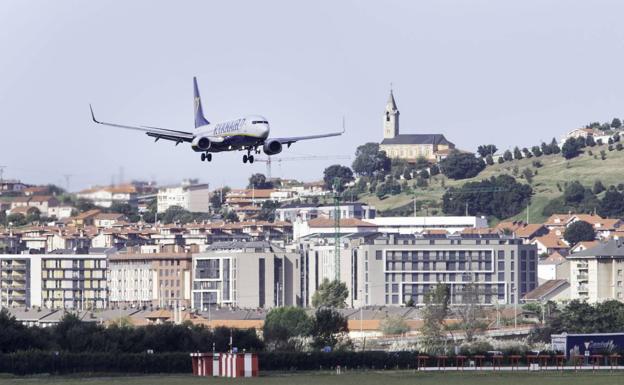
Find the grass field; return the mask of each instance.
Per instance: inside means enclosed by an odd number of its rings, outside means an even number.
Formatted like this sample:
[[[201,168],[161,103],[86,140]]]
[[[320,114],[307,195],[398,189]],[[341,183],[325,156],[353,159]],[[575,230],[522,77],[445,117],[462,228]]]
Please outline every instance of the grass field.
[[[622,167],[624,163],[624,151],[608,151],[608,145],[584,148],[585,152],[575,159],[567,160],[559,154],[512,161],[486,167],[476,178],[454,181],[440,175],[433,177],[430,186],[424,189],[416,188],[415,196],[417,201],[423,202],[428,208],[429,215],[435,209],[441,215],[441,197],[447,187],[460,186],[467,182],[478,181],[498,175],[505,174],[513,175],[515,166],[521,172],[526,168],[539,172],[533,179],[532,186],[534,193],[529,211],[531,223],[541,223],[546,219],[542,214],[543,207],[552,199],[562,195],[556,184],[563,188],[564,183],[577,180],[586,186],[591,188],[596,180],[600,180],[606,187],[624,182]],[[359,200],[373,205],[379,210],[383,211],[411,204],[415,195],[400,194],[380,200],[373,194],[367,194]],[[534,160],[538,160],[544,165],[536,169],[532,164]],[[526,209],[514,219],[526,219]],[[600,160],[600,150],[606,151],[606,160]],[[424,209],[417,214],[425,215]],[[525,180],[515,176],[521,183]],[[594,155],[587,155],[590,150]]]
[[[51,377],[47,376],[33,377],[0,377],[0,385],[52,385],[59,384],[115,385],[119,384],[130,385],[162,385],[225,384],[232,384],[237,383],[262,385],[267,384],[301,385],[306,384],[372,385],[399,385],[416,383],[420,385],[452,385],[456,384],[469,385],[488,385],[492,384],[521,385],[559,385],[611,385],[624,384],[624,372],[609,372],[593,373],[589,372],[577,373],[536,372],[532,373],[523,372],[517,373],[417,373],[410,371],[398,371],[374,372],[370,371],[338,375],[327,373],[274,374],[257,378],[243,379],[207,378],[187,376],[127,376],[105,377],[73,377],[67,376]]]

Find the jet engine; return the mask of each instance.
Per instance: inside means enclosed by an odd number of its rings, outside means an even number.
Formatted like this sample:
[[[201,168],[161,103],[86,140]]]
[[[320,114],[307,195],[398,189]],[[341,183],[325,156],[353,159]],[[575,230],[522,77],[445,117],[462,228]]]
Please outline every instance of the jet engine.
[[[266,155],[275,155],[281,152],[282,150],[282,145],[279,141],[275,140],[271,140],[266,142],[265,142],[263,146],[263,150]]]
[[[211,140],[207,137],[195,137],[191,143],[192,147],[195,151],[206,151],[210,148],[212,143]]]

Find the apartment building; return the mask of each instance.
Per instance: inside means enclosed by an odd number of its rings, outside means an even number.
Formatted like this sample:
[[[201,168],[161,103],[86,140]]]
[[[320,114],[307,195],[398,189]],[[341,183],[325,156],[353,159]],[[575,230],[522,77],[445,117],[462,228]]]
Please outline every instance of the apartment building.
[[[297,204],[296,203],[283,205],[275,210],[276,218],[282,221],[287,221],[292,223],[297,220],[306,221],[320,217],[327,218],[334,218],[336,207],[332,205]],[[353,218],[365,220],[376,218],[376,207],[358,202],[352,203],[342,203],[337,208],[340,213],[340,217],[344,219],[349,218]]]
[[[163,307],[176,306],[190,306],[191,268],[191,255],[187,253],[163,252],[156,253],[117,253],[109,256],[109,272],[108,281],[110,301],[112,305],[140,307],[146,305],[151,305]]]
[[[193,276],[192,299],[192,307],[201,310],[213,305],[249,308],[270,308],[278,306],[292,306],[301,305],[300,288],[300,271],[299,254],[294,252],[288,252],[267,241],[251,242],[216,242],[209,246],[206,252],[193,254],[192,271]]]
[[[416,305],[422,305],[426,294],[437,282],[450,285],[452,303],[461,303],[465,285],[471,282],[479,286],[480,301],[485,304],[512,304],[537,286],[537,251],[535,246],[522,244],[522,240],[500,235],[496,233],[458,235],[438,234],[412,235],[395,233],[362,232],[343,235],[340,239],[340,256],[336,258],[333,234],[315,234],[300,239],[298,245],[301,255],[301,287],[304,305],[310,305],[312,297],[323,279],[333,280],[337,276],[348,285],[349,293],[348,306],[363,306],[404,305],[411,300]]]
[[[570,283],[571,299],[578,299],[593,303],[612,299],[624,301],[624,241],[620,239],[613,239],[590,248],[567,256],[570,263]]]
[[[181,185],[164,187],[158,189],[157,200],[157,213],[163,213],[169,208],[173,206],[183,207],[182,208],[191,212],[197,212],[208,213],[210,209],[210,196],[208,184],[197,184],[196,180],[184,181]]]
[[[78,253],[72,250],[56,250],[52,253],[40,255],[41,261],[41,304],[32,304],[52,308],[91,309],[108,307],[107,272],[107,257],[114,249],[92,249],[84,253]]]
[[[40,305],[41,273],[41,259],[39,255],[17,254],[0,254],[0,305],[11,307],[27,307]]]

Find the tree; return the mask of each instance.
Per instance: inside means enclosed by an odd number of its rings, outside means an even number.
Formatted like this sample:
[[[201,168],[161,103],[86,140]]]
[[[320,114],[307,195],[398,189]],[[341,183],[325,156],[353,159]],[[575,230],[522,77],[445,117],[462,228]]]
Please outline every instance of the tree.
[[[440,173],[439,166],[434,164],[429,168],[429,172],[431,176],[434,176],[439,174]]]
[[[543,153],[540,147],[541,146],[532,146],[531,150],[533,154],[535,157],[539,157],[543,155]]]
[[[590,223],[583,221],[576,221],[567,227],[564,233],[564,238],[569,245],[574,245],[582,241],[591,241],[595,240],[595,231],[593,227]]]
[[[341,338],[340,337],[344,338],[348,332],[348,322],[346,317],[339,312],[331,308],[323,307],[316,310],[314,318],[312,322],[311,333],[313,337],[313,346],[317,348],[322,348],[328,346],[334,348]]]
[[[586,189],[581,183],[577,181],[573,181],[566,186],[564,193],[564,198],[567,204],[577,204],[583,201],[585,198]]]
[[[330,190],[334,188],[334,182],[338,179],[338,192],[342,192],[345,188],[345,184],[353,181],[354,179],[352,170],[348,167],[340,165],[333,165],[328,167],[324,171],[324,175],[323,179],[325,184],[325,188]]]
[[[611,218],[620,218],[624,217],[624,194],[615,190],[608,190],[605,194],[599,204],[598,209],[598,214],[604,217]]]
[[[550,144],[550,149],[552,154],[557,154],[561,152],[561,150],[555,138],[553,138]]]
[[[385,174],[391,169],[391,162],[384,151],[379,151],[379,144],[370,142],[356,148],[356,157],[352,165],[354,172],[358,175],[373,176],[377,174]]]
[[[526,158],[530,158],[534,155],[528,150],[529,149],[525,147],[525,148],[522,149],[523,156]]]
[[[239,218],[235,211],[233,210],[228,210],[225,215],[224,218],[227,222],[239,222]]]
[[[249,179],[248,188],[263,189],[270,189],[274,187],[272,182],[266,180],[266,176],[265,175],[260,173],[255,173],[257,174],[252,174],[250,178]]]
[[[169,223],[179,222],[184,224],[192,221],[192,214],[187,210],[179,206],[170,206],[164,213],[160,218],[161,221],[168,224]]]
[[[279,206],[278,202],[273,200],[267,200],[262,203],[261,210],[258,214],[257,219],[261,220],[265,220],[271,222],[275,222],[275,211]]]
[[[565,142],[561,149],[561,152],[564,158],[568,159],[572,159],[580,154],[580,148],[581,148],[579,144],[575,138],[568,138]]]
[[[532,184],[534,174],[530,168],[525,168],[522,172],[522,176],[524,177],[527,182],[527,183]]]
[[[593,190],[592,190],[595,195],[599,194],[604,191],[605,191],[605,187],[604,186],[600,180],[596,180],[594,183]]]
[[[492,156],[488,154],[485,158],[486,164],[492,166],[490,165],[494,165],[494,161]]]
[[[497,150],[498,150],[496,146],[492,144],[487,144],[489,145],[480,145],[477,150],[478,154],[483,158],[487,157],[486,156],[495,154]]]
[[[449,286],[445,284],[437,284],[434,288],[427,291],[424,297],[424,307],[421,312],[421,316],[423,321],[423,325],[420,331],[422,335],[421,342],[424,348],[424,353],[432,355],[443,354],[446,340],[445,332],[446,328],[445,321],[449,314],[450,292]]]
[[[346,284],[337,280],[330,281],[325,278],[312,297],[312,304],[315,308],[324,307],[344,308],[346,305],[345,301],[348,296],[348,289]]]
[[[551,146],[547,144],[544,142],[542,142],[541,146],[541,150],[544,155],[548,155],[552,154],[552,150]]]
[[[31,223],[37,221],[39,221],[41,217],[41,213],[39,209],[35,207],[32,207],[28,208],[26,213],[25,220],[27,223]]]
[[[443,174],[452,179],[460,179],[471,178],[477,175],[486,167],[482,160],[476,158],[473,154],[460,152],[454,150],[444,159],[440,163],[440,169],[442,170]]]
[[[6,219],[7,223],[17,227],[24,226],[29,223],[28,222],[26,218],[23,214],[19,213],[12,213],[14,214],[9,214]]]
[[[481,298],[484,294],[479,287],[479,285],[472,282],[463,283],[463,287],[459,289],[461,296],[461,302],[455,307],[453,311],[460,321],[460,329],[465,333],[465,341],[469,342],[473,341],[476,335],[486,329],[487,325],[484,321],[485,313],[481,302]]]
[[[513,151],[514,159],[518,160],[523,159],[523,156],[519,148],[516,146]]]
[[[591,135],[587,137],[585,141],[586,146],[593,147],[597,144],[596,143],[593,136],[591,136]]]
[[[275,350],[290,351],[298,349],[298,343],[293,340],[297,337],[304,337],[309,335],[312,327],[312,321],[303,308],[293,307],[280,307],[272,309],[267,313],[263,328],[263,333],[266,343]]]
[[[507,218],[515,215],[525,209],[530,199],[532,192],[531,186],[525,184],[519,183],[512,176],[506,175],[500,175],[477,182],[469,182],[458,188],[451,188],[446,191],[442,199],[442,208],[443,212],[449,215],[464,215],[467,207],[469,215],[482,215],[493,216],[500,219]]]
[[[513,160],[513,156],[510,150],[506,150],[503,155],[503,159],[506,161],[510,161]]]
[[[620,119],[618,118],[614,118],[611,123],[611,127],[615,129],[619,129],[622,125],[622,123]]]
[[[380,328],[384,335],[396,335],[403,334],[409,331],[409,327],[406,322],[404,318],[400,315],[392,315],[388,316],[381,321]]]
[[[216,211],[220,210],[222,206],[225,202],[227,194],[231,191],[230,187],[226,186],[218,190],[214,190],[211,195],[210,198],[210,204],[213,210]]]

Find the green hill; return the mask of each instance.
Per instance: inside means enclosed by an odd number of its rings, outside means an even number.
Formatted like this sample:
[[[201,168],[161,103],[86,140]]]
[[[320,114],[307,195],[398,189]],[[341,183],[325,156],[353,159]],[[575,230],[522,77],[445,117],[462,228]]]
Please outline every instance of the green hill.
[[[486,167],[477,177],[455,181],[440,175],[431,178],[429,187],[423,188],[415,188],[415,193],[409,195],[403,193],[380,200],[373,194],[367,194],[360,197],[360,201],[374,205],[381,215],[413,215],[414,197],[418,206],[417,215],[434,214],[442,215],[441,204],[441,198],[447,188],[453,186],[457,187],[471,181],[478,181],[494,176],[504,174],[512,175],[520,182],[527,183],[521,176],[523,169],[528,168],[537,173],[533,178],[531,185],[534,193],[529,210],[530,223],[544,222],[545,218],[542,213],[544,206],[552,199],[562,195],[557,185],[563,188],[565,183],[577,180],[587,187],[592,187],[595,181],[599,180],[606,186],[624,183],[624,151],[608,151],[608,145],[584,148],[584,153],[573,159],[567,160],[558,154],[511,161]],[[513,218],[526,220],[527,215],[525,210]],[[532,164],[536,159],[542,163],[542,167],[537,168]],[[601,161],[600,150],[606,151],[606,159]],[[414,186],[414,181],[409,181],[410,185]],[[514,169],[518,171],[514,176]],[[589,155],[590,150],[594,155]]]

